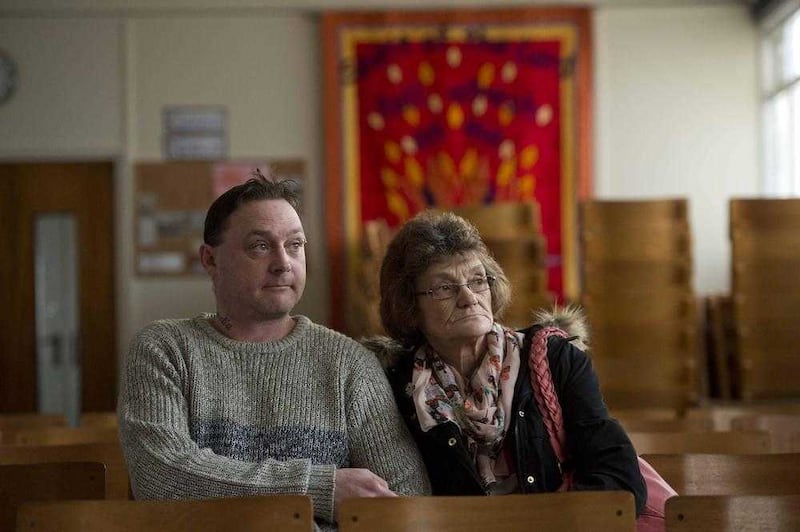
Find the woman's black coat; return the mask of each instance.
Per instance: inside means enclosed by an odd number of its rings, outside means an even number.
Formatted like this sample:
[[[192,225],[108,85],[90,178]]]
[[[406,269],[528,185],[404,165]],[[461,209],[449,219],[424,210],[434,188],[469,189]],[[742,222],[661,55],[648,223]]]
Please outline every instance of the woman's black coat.
[[[599,388],[598,381],[588,356],[564,338],[550,337],[548,343],[548,358],[554,383],[562,409],[570,461],[562,465],[558,463],[533,395],[527,362],[532,334],[538,326],[526,329],[519,374],[515,387],[510,424],[504,445],[510,445],[516,465],[520,491],[524,493],[551,492],[556,490],[562,482],[560,468],[573,471],[573,490],[626,490],[634,493],[638,515],[645,505],[646,488],[638,467],[637,455],[626,433],[616,421],[610,418]],[[406,391],[411,380],[413,353],[405,351],[387,371],[400,411],[417,443],[426,464],[434,495],[486,495],[459,428],[453,423],[443,423],[425,432],[420,429],[413,403]]]

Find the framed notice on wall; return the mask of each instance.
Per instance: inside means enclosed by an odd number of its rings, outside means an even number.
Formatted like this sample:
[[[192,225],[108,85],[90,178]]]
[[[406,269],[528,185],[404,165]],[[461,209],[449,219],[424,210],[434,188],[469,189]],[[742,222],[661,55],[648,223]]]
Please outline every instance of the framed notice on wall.
[[[294,179],[302,188],[305,177],[305,162],[297,159],[282,160],[148,162],[138,163],[135,168],[135,270],[139,276],[182,276],[205,275],[198,256],[198,250],[203,240],[203,228],[207,209],[214,200],[231,187],[246,181],[257,167],[266,173],[268,167],[277,177]]]

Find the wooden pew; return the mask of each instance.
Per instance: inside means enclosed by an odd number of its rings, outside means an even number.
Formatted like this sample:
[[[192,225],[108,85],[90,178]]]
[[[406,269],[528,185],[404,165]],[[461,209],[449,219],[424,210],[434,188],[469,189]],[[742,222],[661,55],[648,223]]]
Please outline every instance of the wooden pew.
[[[106,499],[128,499],[129,493],[129,480],[126,463],[119,443],[95,443],[91,444],[61,445],[30,446],[26,445],[0,445],[0,464],[22,464],[60,462],[100,462],[106,466]]]
[[[20,429],[3,436],[2,443],[8,445],[63,445],[93,443],[112,443],[118,441],[118,431],[116,427],[100,426],[80,427],[47,427],[27,429]]]
[[[306,532],[313,530],[313,512],[311,498],[299,495],[278,495],[197,500],[142,501],[105,500],[101,501],[70,501],[22,504],[18,509],[17,531],[50,532],[129,532],[151,530],[162,532],[226,532],[232,530],[244,532],[271,530]]]
[[[651,454],[642,456],[681,495],[767,495],[800,494],[800,453],[787,453],[783,454],[763,454],[745,455],[723,454]]]
[[[58,415],[31,413],[2,413],[0,416],[0,431],[6,431],[20,429],[36,428],[43,427],[66,426],[66,418],[62,415]]]
[[[118,427],[118,422],[117,413],[114,411],[98,411],[94,412],[85,412],[81,414],[79,427],[109,427],[114,428]]]
[[[635,509],[633,496],[630,492],[613,491],[523,494],[492,497],[472,496],[372,498],[354,498],[343,501],[339,511],[339,532],[414,532],[421,531],[458,532],[490,530],[494,532],[528,532],[534,528],[544,530],[590,530],[598,532],[624,531],[633,532],[635,528]]]
[[[800,530],[800,495],[773,495],[769,496],[751,495],[736,495],[732,496],[680,496],[669,499],[666,504],[666,531],[671,532],[730,532],[753,531],[790,532]]]
[[[643,433],[664,432],[668,433],[689,432],[707,432],[712,430],[712,424],[710,420],[704,419],[693,419],[683,418],[667,419],[617,418],[621,425],[625,428],[626,432]]]
[[[629,432],[628,434],[638,454],[710,453],[729,454],[744,454],[767,453],[771,452],[771,441],[769,433],[762,431],[744,431],[704,432],[695,431],[691,432]]]
[[[772,443],[772,451],[782,453],[800,452],[800,446],[796,446],[792,443],[800,436],[800,414],[750,414],[732,418],[730,427],[734,430],[760,430],[769,432]]]
[[[103,499],[105,495],[105,465],[95,462],[54,462],[52,463],[8,465],[0,465],[0,531],[13,530],[15,526],[17,508],[22,502],[76,499]]]
[[[711,419],[714,430],[726,431],[731,429],[731,420],[737,417],[756,414],[785,414],[800,415],[800,400],[790,401],[748,402],[728,402],[705,405],[688,409],[685,416],[691,419]]]

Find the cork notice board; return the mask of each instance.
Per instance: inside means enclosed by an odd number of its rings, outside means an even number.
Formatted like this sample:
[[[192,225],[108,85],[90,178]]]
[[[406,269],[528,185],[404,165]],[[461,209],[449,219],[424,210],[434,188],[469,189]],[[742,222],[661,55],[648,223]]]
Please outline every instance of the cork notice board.
[[[255,168],[271,168],[274,174],[297,181],[302,191],[305,169],[304,161],[292,160],[228,161],[222,162],[205,161],[138,163],[135,167],[135,270],[139,276],[182,276],[205,275],[198,258],[198,249],[202,242],[203,226],[207,209],[216,198],[232,186],[244,182]]]

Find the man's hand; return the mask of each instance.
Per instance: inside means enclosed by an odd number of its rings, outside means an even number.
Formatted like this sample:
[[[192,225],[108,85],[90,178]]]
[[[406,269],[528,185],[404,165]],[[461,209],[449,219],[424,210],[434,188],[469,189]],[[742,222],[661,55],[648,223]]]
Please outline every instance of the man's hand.
[[[334,504],[337,515],[340,503],[347,498],[358,497],[395,497],[398,495],[390,490],[387,482],[367,469],[361,468],[344,468],[336,470],[335,475]]]

